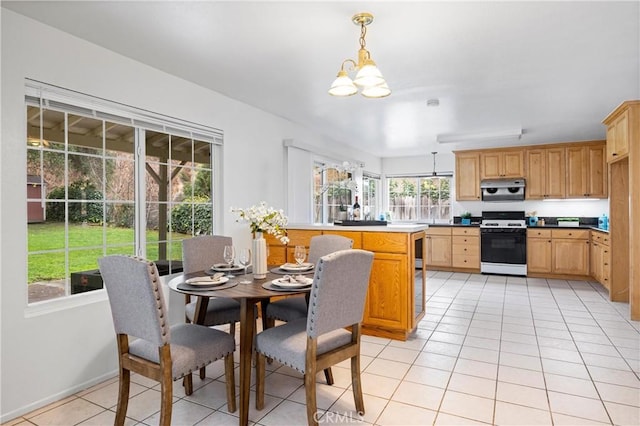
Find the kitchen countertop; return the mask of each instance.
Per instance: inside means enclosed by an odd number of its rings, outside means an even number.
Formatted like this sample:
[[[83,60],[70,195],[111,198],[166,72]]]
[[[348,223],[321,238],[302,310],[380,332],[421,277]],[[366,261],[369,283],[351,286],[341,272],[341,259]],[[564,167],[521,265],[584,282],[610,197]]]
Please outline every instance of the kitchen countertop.
[[[307,230],[329,230],[340,231],[363,232],[361,231],[370,232],[386,232],[411,233],[425,230],[431,225],[423,224],[395,224],[391,223],[391,224],[376,226],[344,226],[329,224],[289,224],[285,226],[286,229]]]
[[[609,231],[601,229],[596,226],[586,225],[582,225],[577,227],[573,226],[562,226],[551,224],[553,225],[535,226],[527,226],[528,229],[588,229],[598,231],[605,233],[609,233]],[[474,227],[476,228],[480,226],[479,224],[464,225],[460,224],[430,224],[427,226],[432,227]]]

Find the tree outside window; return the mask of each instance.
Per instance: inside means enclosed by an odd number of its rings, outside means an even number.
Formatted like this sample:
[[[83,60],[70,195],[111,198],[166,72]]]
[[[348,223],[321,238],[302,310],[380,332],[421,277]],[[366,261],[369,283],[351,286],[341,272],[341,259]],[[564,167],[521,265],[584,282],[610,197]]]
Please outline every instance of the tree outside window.
[[[389,178],[387,183],[389,188],[388,201],[389,208],[395,221],[401,221],[448,222],[451,217],[450,189],[451,177],[445,176],[425,177],[399,177]]]

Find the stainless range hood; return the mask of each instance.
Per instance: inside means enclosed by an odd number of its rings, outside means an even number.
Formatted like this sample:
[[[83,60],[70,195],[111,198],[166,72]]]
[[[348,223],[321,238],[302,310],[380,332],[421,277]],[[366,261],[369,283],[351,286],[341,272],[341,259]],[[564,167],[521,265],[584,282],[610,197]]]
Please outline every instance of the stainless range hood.
[[[481,183],[482,201],[523,201],[525,198],[525,179],[520,178],[518,179],[490,179],[482,180]]]

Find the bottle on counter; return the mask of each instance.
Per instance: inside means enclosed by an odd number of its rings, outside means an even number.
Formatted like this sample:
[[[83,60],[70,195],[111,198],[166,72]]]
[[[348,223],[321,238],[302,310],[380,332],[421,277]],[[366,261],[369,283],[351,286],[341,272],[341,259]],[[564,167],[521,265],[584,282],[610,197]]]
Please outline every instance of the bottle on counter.
[[[598,224],[598,228],[602,229],[603,230],[608,230],[608,218],[604,212],[600,218],[599,217]]]
[[[353,215],[353,220],[361,220],[361,209],[360,205],[358,201],[358,197],[356,194],[355,198],[355,202],[353,205],[352,213]]]

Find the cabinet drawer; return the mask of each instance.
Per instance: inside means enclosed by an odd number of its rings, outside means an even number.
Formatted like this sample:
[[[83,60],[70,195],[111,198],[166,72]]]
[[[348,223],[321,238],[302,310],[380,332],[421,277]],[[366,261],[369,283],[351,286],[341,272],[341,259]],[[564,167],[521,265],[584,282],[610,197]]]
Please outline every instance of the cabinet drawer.
[[[463,255],[457,256],[454,254],[452,261],[452,266],[458,268],[471,268],[475,269],[479,268],[480,264],[479,259],[480,259],[478,255]]]
[[[452,246],[452,253],[454,260],[457,255],[479,255],[479,244],[455,244],[455,242]]]
[[[326,234],[343,236],[352,240],[353,244],[352,249],[362,249],[362,232],[352,231],[336,231],[332,230],[328,231],[323,231],[323,235],[328,235]]]
[[[527,229],[527,237],[530,238],[543,238],[547,239],[551,238],[551,230],[549,229]]]
[[[480,242],[480,238],[476,236],[453,236],[452,239],[452,243],[455,245],[465,245],[479,247]]]
[[[452,231],[452,227],[429,227],[426,231],[426,235],[451,235]]]
[[[610,234],[597,231],[592,231],[592,241],[608,246],[610,245],[609,240],[609,235]]]
[[[455,235],[475,236],[479,236],[480,234],[480,229],[478,228],[469,228],[453,227],[452,230],[452,235],[457,236]]]
[[[408,234],[402,233],[372,232],[362,232],[362,248],[365,250],[369,250],[375,252],[398,253],[406,254],[409,246],[408,239]]]
[[[551,233],[552,238],[569,239],[589,239],[589,230],[585,229],[575,229],[577,230],[569,229],[554,229]]]

